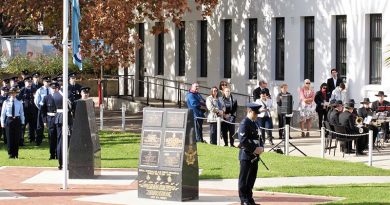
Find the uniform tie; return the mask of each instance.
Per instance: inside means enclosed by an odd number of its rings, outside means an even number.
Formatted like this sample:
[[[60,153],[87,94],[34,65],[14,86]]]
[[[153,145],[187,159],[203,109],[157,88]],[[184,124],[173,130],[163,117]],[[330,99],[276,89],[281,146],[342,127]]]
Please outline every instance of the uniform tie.
[[[49,90],[50,89],[46,88],[46,95],[49,95]]]
[[[15,117],[15,107],[14,100],[12,100],[12,117]]]

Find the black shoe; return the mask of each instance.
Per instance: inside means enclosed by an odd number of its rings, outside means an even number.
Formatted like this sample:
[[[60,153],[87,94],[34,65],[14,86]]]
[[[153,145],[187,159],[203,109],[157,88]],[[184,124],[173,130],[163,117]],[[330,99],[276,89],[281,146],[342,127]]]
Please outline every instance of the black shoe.
[[[270,145],[274,145],[273,141],[271,140],[273,139],[269,139],[269,143]]]
[[[55,156],[50,156],[49,160],[51,160],[55,159]]]
[[[241,202],[241,205],[251,205],[251,203],[247,202]]]
[[[60,166],[62,165],[58,166],[58,170],[62,170],[62,166]]]
[[[357,155],[368,155],[362,151],[360,152],[358,152]]]
[[[236,146],[232,144],[232,145],[229,146],[231,147],[236,147]]]

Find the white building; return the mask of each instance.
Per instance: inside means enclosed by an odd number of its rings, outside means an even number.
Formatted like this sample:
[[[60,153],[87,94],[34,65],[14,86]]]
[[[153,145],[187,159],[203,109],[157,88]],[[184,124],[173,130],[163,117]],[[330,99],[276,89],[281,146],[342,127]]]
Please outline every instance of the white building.
[[[164,23],[170,32],[157,36],[150,34],[149,30],[156,23],[150,22],[138,25],[143,31],[141,35],[145,42],[144,49],[137,53],[137,63],[126,70],[120,69],[119,74],[134,75],[136,79],[142,79],[142,75],[151,76],[190,83],[196,82],[209,87],[217,85],[222,79],[231,83],[233,92],[250,95],[260,79],[268,81],[272,96],[276,96],[280,84],[285,81],[289,86],[289,91],[294,94],[294,101],[298,102],[297,89],[303,85],[304,78],[311,78],[315,90],[330,77],[330,69],[334,67],[345,77],[350,97],[359,102],[364,96],[375,100],[374,94],[381,89],[390,94],[390,69],[385,63],[390,43],[390,26],[381,26],[390,24],[390,0],[221,0],[212,16],[203,20],[197,11],[184,16],[185,27],[181,31],[171,22]],[[151,96],[161,97],[161,86],[150,86]],[[177,95],[174,89],[165,89],[165,97],[176,101]],[[135,83],[136,94],[142,94],[139,84]],[[246,102],[247,98],[242,97],[238,102],[242,105]],[[123,80],[121,80],[121,95],[125,92]],[[165,85],[177,86],[172,82]],[[129,91],[133,83],[128,83]]]

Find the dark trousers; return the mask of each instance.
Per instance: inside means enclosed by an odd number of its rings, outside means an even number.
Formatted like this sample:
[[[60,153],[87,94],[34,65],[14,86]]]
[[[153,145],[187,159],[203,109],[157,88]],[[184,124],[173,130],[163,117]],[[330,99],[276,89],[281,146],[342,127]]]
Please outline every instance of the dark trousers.
[[[22,126],[22,131],[21,142],[25,141],[24,140],[24,136],[26,128],[27,124],[28,126],[28,138],[30,142],[34,142],[36,140],[36,136],[37,120],[37,114],[31,113],[25,113],[25,123],[23,127]]]
[[[44,121],[45,123],[43,113],[39,108],[37,119],[37,123],[36,132],[37,136],[36,137],[36,144],[39,145],[42,143],[44,132]]]
[[[233,136],[235,132],[235,126],[234,124],[230,124],[225,122],[222,122],[221,125],[221,129],[222,135],[224,142],[225,146],[229,145],[228,144],[228,134],[229,132],[229,137],[230,145],[233,146],[234,144],[234,140]]]
[[[281,128],[285,127],[286,124],[290,125],[291,118],[290,117],[286,117],[286,114],[278,114],[278,127]],[[284,131],[286,130],[283,129],[279,129],[279,138],[281,139],[285,137]]]
[[[59,162],[59,166],[62,167],[63,162],[62,161],[62,124],[56,124],[57,138],[57,144],[56,148],[58,161]]]
[[[325,110],[319,110],[318,112],[317,110],[319,127],[320,129],[323,125],[322,122],[325,121],[327,121],[327,111]]]
[[[0,128],[0,139],[2,135],[3,139],[4,144],[7,144],[7,138],[5,128]]]
[[[202,131],[203,133],[202,127],[203,121],[202,119],[198,119],[194,118],[195,130],[196,138],[196,142],[203,142],[203,135]]]
[[[217,123],[210,123],[210,144],[215,144],[216,146],[217,142]]]
[[[14,118],[12,117],[8,117],[6,118],[5,127],[7,139],[7,143],[8,153],[9,157],[14,158],[18,158],[18,154],[20,137],[21,131],[20,133],[21,127],[21,121],[19,117]]]
[[[56,157],[57,141],[57,127],[55,123],[55,117],[53,116],[47,116],[48,135],[48,136],[50,148],[50,158],[54,158]]]
[[[272,119],[268,116],[264,117],[258,117],[257,120],[259,124],[259,126],[265,128],[270,129],[274,128],[273,127]],[[261,133],[263,141],[264,143],[265,141],[265,134],[266,130],[265,129],[261,129]],[[271,130],[267,130],[268,139],[271,140],[272,140],[272,132]]]
[[[250,160],[240,160],[240,170],[238,183],[239,191],[239,196],[242,203],[246,202],[247,203],[252,203],[254,202],[253,198],[253,194],[252,190],[256,179],[258,167],[258,162],[256,161],[252,163]]]

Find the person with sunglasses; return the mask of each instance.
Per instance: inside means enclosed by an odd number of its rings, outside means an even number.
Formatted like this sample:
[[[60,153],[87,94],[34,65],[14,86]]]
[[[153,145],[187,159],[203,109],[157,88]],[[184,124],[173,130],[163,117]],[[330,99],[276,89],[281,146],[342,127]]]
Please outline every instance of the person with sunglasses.
[[[327,85],[326,83],[322,83],[320,87],[320,90],[316,92],[316,94],[314,100],[316,104],[316,111],[318,115],[318,119],[319,127],[320,129],[322,127],[322,123],[323,121],[327,121],[327,109],[329,104],[330,94],[327,90]]]
[[[305,79],[304,82],[304,86],[301,88],[299,93],[300,97],[300,108],[299,106],[300,117],[301,137],[310,137],[310,136],[309,132],[311,128],[312,119],[315,115],[315,111],[316,105],[314,102],[314,98],[315,94],[311,86],[311,83],[309,79]],[[304,130],[306,124],[306,134],[305,136]]]

